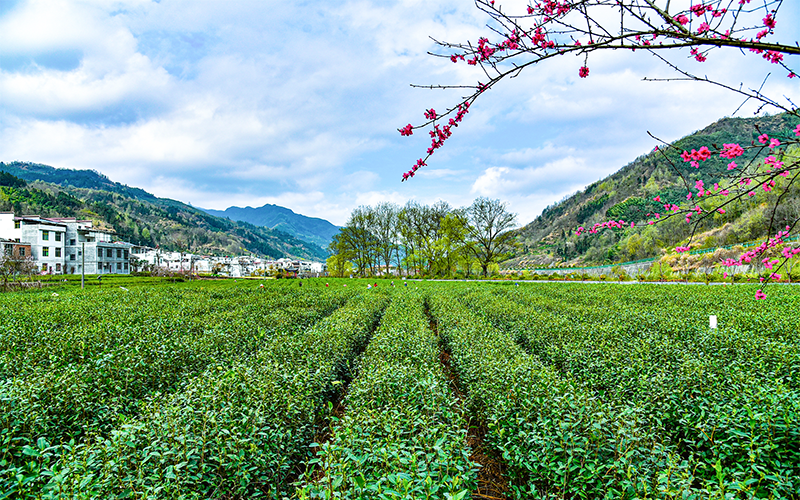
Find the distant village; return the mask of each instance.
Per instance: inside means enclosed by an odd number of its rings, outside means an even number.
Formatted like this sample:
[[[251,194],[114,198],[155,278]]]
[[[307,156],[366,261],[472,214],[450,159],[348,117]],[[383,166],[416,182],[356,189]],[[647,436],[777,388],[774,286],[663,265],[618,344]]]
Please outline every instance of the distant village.
[[[36,273],[52,275],[75,274],[127,274],[146,271],[155,272],[191,274],[210,274],[234,277],[257,276],[318,277],[326,274],[326,264],[285,258],[271,260],[247,255],[239,256],[216,256],[198,255],[186,252],[164,251],[158,248],[145,247],[118,240],[115,233],[93,227],[91,221],[72,218],[46,218],[35,215],[17,216],[11,212],[0,212],[0,256],[33,261]]]

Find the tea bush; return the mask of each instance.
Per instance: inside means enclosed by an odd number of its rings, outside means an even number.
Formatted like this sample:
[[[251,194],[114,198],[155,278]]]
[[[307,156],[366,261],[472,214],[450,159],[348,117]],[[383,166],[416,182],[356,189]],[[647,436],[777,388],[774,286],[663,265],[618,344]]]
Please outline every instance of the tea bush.
[[[644,425],[654,432],[654,439],[672,458],[659,462],[659,470],[651,480],[653,490],[663,497],[674,497],[685,494],[712,497],[729,494],[743,498],[772,495],[790,497],[797,494],[800,457],[798,452],[800,403],[800,356],[797,344],[798,320],[794,294],[787,294],[788,301],[777,301],[766,315],[750,297],[752,290],[717,287],[702,294],[691,288],[669,289],[674,301],[655,310],[647,306],[664,288],[638,286],[634,289],[617,287],[613,295],[601,287],[560,288],[557,296],[530,289],[489,294],[484,291],[462,296],[472,309],[481,311],[491,323],[550,366],[584,386],[620,415],[632,412],[642,415]],[[724,320],[719,329],[710,329],[704,311],[712,308]],[[674,483],[675,473],[690,480],[683,489]],[[669,489],[662,486],[664,477],[672,481]],[[676,470],[675,462],[687,465]]]
[[[366,282],[346,280],[327,286],[283,280],[264,283],[241,280],[121,288],[63,289],[0,294],[0,498],[72,499],[297,498],[469,498],[477,483],[465,429],[476,425],[484,437],[482,448],[502,463],[515,498],[737,498],[800,498],[800,292],[793,286],[772,286],[765,301],[752,300],[757,285],[702,286],[599,283],[414,283],[410,286],[366,289]],[[344,416],[331,411],[344,392]],[[438,355],[448,352],[452,370],[446,372]],[[718,317],[718,328],[708,326],[712,313]]]
[[[383,317],[381,324],[358,365],[358,375],[348,389],[344,418],[333,427],[331,441],[323,444],[315,461],[322,470],[315,470],[310,481],[299,493],[299,498],[359,498],[434,499],[457,498],[475,487],[475,473],[469,460],[469,449],[466,443],[466,420],[461,407],[450,390],[449,383],[439,359],[440,347],[424,312],[424,301],[419,293],[409,291],[395,297]]]

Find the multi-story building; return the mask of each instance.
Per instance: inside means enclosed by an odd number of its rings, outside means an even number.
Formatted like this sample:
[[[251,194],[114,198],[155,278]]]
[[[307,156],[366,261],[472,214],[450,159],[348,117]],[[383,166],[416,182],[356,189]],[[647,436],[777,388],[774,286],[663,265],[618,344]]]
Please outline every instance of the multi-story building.
[[[114,233],[93,228],[92,222],[73,218],[44,218],[37,216],[15,217],[13,213],[0,213],[0,237],[29,244],[31,253],[42,273],[63,274],[79,274],[83,271],[87,274],[127,274],[131,271],[129,263],[131,244],[114,240]]]
[[[130,274],[130,251],[133,245],[125,242],[115,241],[113,232],[93,228],[91,221],[68,218],[51,218],[50,220],[64,224],[67,228],[66,236],[67,246],[65,252],[65,272],[69,274],[79,274],[84,264],[86,274]]]
[[[0,215],[0,220],[3,224],[0,228],[0,237],[30,245],[31,255],[36,262],[41,273],[58,274],[63,274],[66,225],[36,216],[14,217],[13,214],[4,213]]]

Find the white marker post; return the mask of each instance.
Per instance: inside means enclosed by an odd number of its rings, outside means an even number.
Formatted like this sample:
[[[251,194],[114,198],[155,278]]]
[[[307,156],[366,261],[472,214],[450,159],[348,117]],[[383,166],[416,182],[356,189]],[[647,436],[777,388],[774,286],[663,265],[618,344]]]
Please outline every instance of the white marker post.
[[[715,315],[710,315],[709,318],[709,327],[712,329],[716,329],[717,327],[717,316]]]

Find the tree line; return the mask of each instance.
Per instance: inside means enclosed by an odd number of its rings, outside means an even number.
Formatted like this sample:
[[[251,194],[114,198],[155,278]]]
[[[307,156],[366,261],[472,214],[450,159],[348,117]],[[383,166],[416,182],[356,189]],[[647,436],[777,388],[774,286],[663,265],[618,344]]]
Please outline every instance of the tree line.
[[[465,276],[480,273],[487,277],[492,266],[512,255],[517,214],[510,213],[502,201],[480,197],[467,207],[455,208],[442,200],[427,206],[411,200],[402,207],[385,201],[374,206],[360,206],[352,212],[345,226],[334,237],[329,247],[328,270],[331,275],[342,276],[353,274],[368,276],[390,273],[392,268],[404,270],[406,274],[442,277]]]

